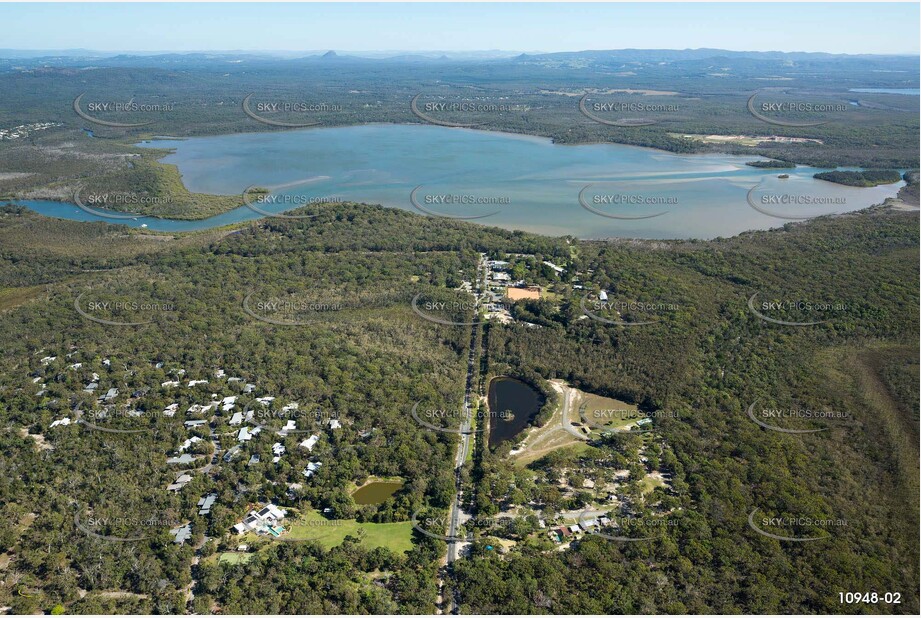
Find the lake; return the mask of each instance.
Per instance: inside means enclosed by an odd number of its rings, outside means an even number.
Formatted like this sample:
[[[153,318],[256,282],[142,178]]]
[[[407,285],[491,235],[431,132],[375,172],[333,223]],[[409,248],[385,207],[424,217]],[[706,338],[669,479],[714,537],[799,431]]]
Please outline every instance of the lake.
[[[845,187],[811,178],[822,169],[803,166],[788,170],[757,169],[744,164],[760,157],[713,154],[685,155],[615,144],[558,145],[545,138],[425,125],[363,125],[348,127],[228,135],[145,143],[150,146],[176,148],[163,162],[177,165],[187,186],[192,192],[238,195],[252,185],[271,189],[275,203],[258,204],[258,209],[276,214],[303,205],[305,201],[357,201],[451,217],[476,217],[476,223],[555,236],[570,235],[582,238],[628,237],[674,239],[731,236],[747,230],[780,227],[790,218],[859,210],[894,196],[902,183],[870,188]],[[26,200],[18,202],[44,215],[84,221],[97,220],[169,232],[195,231],[259,218],[264,216],[245,206],[205,220],[185,221],[141,217],[131,221],[94,216],[70,204]],[[751,201],[766,208],[752,208]],[[316,207],[335,208],[335,203]]]
[[[490,381],[488,389],[488,400],[490,429],[489,434],[489,446],[493,448],[503,442],[514,438],[530,424],[545,402],[542,394],[523,381],[507,377],[497,377]],[[511,411],[511,417],[501,413],[506,411]]]
[[[357,489],[352,495],[353,499],[357,505],[374,505],[383,503],[402,487],[404,483],[397,481],[373,481]]]
[[[849,92],[866,93],[895,94],[902,95],[917,96],[921,95],[921,89],[913,88],[902,89],[886,88],[857,88],[853,89],[849,89]]]

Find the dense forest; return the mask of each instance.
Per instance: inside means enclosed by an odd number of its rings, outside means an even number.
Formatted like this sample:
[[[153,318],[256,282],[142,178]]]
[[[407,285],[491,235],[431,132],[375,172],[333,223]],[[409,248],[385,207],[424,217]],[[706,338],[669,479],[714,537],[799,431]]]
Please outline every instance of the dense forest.
[[[675,479],[672,493],[656,493],[677,522],[648,541],[626,544],[591,535],[561,552],[523,524],[510,552],[490,551],[484,535],[449,575],[459,588],[461,613],[918,613],[918,213],[881,208],[712,241],[591,241],[543,237],[357,204],[309,206],[316,219],[269,220],[193,235],[150,234],[117,226],[46,219],[16,206],[0,210],[0,424],[0,509],[0,604],[14,612],[101,613],[431,613],[436,607],[443,542],[414,532],[409,552],[372,546],[352,534],[339,544],[260,542],[247,563],[216,559],[235,544],[229,528],[254,504],[271,501],[293,511],[322,510],[331,518],[380,524],[409,521],[416,511],[444,513],[453,497],[456,434],[426,430],[408,414],[415,402],[448,409],[462,401],[470,330],[419,319],[411,307],[417,294],[450,299],[473,275],[480,252],[497,257],[524,254],[511,265],[554,293],[515,308],[518,323],[490,323],[483,338],[484,375],[517,375],[538,386],[556,403],[543,381],[558,378],[586,391],[677,414],[656,421],[656,439],[612,436],[579,455],[560,451],[523,469],[511,466],[505,450],[481,451],[465,472],[476,480],[475,508],[486,516],[505,506],[537,500],[559,509],[579,506],[545,492],[534,479],[589,460],[627,461],[642,449]],[[267,414],[263,432],[227,463],[196,469],[181,492],[166,491],[180,470],[165,460],[190,436],[202,438],[189,452],[207,461],[232,429],[220,411],[209,427],[184,427],[196,414],[161,415],[172,401],[181,409],[229,396],[258,409],[256,397],[275,396],[265,410],[279,413],[287,401],[300,402],[299,426],[322,437],[309,455],[297,446],[304,435],[276,436],[286,417]],[[651,325],[629,328],[586,319],[570,277],[577,272],[585,288],[637,303],[657,318]],[[799,544],[765,537],[747,525],[755,508],[772,517],[803,517],[846,524],[822,528],[823,539]],[[782,428],[824,430],[797,435],[764,429],[745,413],[756,400],[781,409],[835,410],[834,419],[780,419]],[[405,479],[400,490],[379,505],[356,505],[348,490],[372,477]],[[839,591],[900,592],[901,605],[840,605]],[[52,428],[51,422],[101,408],[96,396],[117,387],[109,416]],[[767,317],[819,324],[790,328],[764,319],[751,308],[754,294]],[[190,522],[192,541],[173,544],[168,529]],[[211,491],[217,498],[210,516],[197,515],[196,502]],[[544,260],[565,264],[568,274],[558,278],[538,265]],[[289,447],[281,462],[271,463],[273,441]],[[315,459],[324,466],[308,480],[300,470]],[[788,534],[808,537],[817,527],[798,523]],[[323,421],[331,415],[343,422],[334,432]],[[208,379],[201,387],[163,385]],[[84,391],[89,381],[99,382],[99,394]],[[241,382],[214,378],[218,369]]]

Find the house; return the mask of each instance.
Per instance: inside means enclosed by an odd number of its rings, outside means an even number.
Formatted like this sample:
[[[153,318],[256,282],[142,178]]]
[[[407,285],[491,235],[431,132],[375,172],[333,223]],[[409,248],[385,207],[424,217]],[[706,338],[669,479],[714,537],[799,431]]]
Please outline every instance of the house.
[[[330,419],[329,422],[330,429],[337,429],[341,427],[341,422],[337,419]]]
[[[161,383],[161,387],[167,388],[172,387],[177,387],[181,384],[180,383],[179,381],[166,381]]]
[[[242,378],[238,377],[230,377],[226,380],[229,382],[238,382],[242,381]]]
[[[255,400],[257,401],[263,405],[267,405],[271,402],[274,401],[275,397],[273,396],[266,396],[258,398]]]
[[[296,420],[288,420],[283,428],[276,433],[281,436],[285,436],[292,431],[296,431]]]
[[[199,510],[198,515],[208,515],[217,497],[217,494],[213,493],[202,497],[198,502],[197,507],[198,505]]]
[[[178,410],[179,403],[172,403],[163,410],[163,415],[169,417],[173,417]]]
[[[214,372],[214,376],[217,378],[221,378],[225,376],[225,371],[222,369],[218,369]]]
[[[67,426],[71,424],[71,421],[69,417],[66,417],[61,419],[53,421],[48,428],[53,428],[57,426]]]
[[[538,300],[541,296],[541,291],[539,287],[535,286],[529,286],[527,287],[510,287],[506,288],[506,297],[513,302],[521,300]]]
[[[492,274],[492,279],[495,281],[510,281],[511,277],[509,273],[503,272],[496,272]]]
[[[168,491],[178,492],[193,479],[189,474],[180,474],[174,482],[167,487]]]
[[[110,388],[104,396],[99,400],[107,402],[110,401],[118,396],[119,392],[118,388]]]
[[[603,290],[599,292],[598,296],[600,301],[603,302],[607,302],[608,300],[608,296],[606,291]]]
[[[312,435],[303,441],[298,445],[302,447],[307,449],[307,450],[312,452],[313,448],[319,439],[319,435]]]
[[[183,442],[178,449],[179,453],[184,451],[197,442],[202,441],[202,438],[196,436],[192,436]]]
[[[174,542],[181,545],[185,543],[191,536],[191,525],[192,524],[188,523],[184,525],[170,530],[170,534],[174,536]]]
[[[235,445],[226,452],[223,457],[223,462],[230,462],[236,454],[240,449],[242,445]]]
[[[560,539],[563,539],[572,536],[571,530],[564,525],[556,530]]]
[[[75,363],[68,366],[69,369],[74,370],[78,369],[82,367],[82,363],[78,362],[79,363]]]
[[[203,425],[206,425],[208,421],[204,420],[191,420],[183,422],[187,428],[191,429],[199,427]]]
[[[546,260],[541,263],[551,268],[558,276],[563,273],[565,269],[559,266],[558,266],[551,262]]]
[[[322,462],[309,462],[307,468],[301,473],[307,478],[311,478],[319,470],[322,465]]]
[[[282,412],[287,412],[291,411],[298,410],[299,406],[299,404],[295,402],[292,402],[282,407]]]
[[[273,445],[272,449],[275,456],[273,458],[273,463],[277,463],[280,461],[281,457],[286,451],[285,446],[279,442],[277,442]]]
[[[261,458],[259,454],[253,454],[248,462],[247,466],[251,466],[260,463]]]
[[[207,384],[209,380],[189,380],[188,383],[188,387],[193,387],[198,385]]]
[[[243,520],[239,523],[234,525],[233,528],[238,534],[244,534],[248,532],[254,532],[258,534],[270,534],[277,537],[283,530],[279,524],[287,516],[287,511],[270,503],[258,510],[251,510]]]
[[[239,442],[246,442],[250,441],[253,437],[248,427],[244,427],[240,429],[237,437]]]
[[[254,384],[248,383],[247,383],[244,388],[243,392],[246,394],[252,393],[255,389],[256,388]]]
[[[243,414],[240,412],[235,412],[229,421],[229,425],[233,426],[242,424],[243,418]]]
[[[572,534],[575,534],[581,532],[582,530],[578,524],[574,524],[570,526],[569,525],[569,529]]]
[[[195,461],[197,457],[187,453],[174,457],[168,458],[165,463],[172,464],[189,464]]]

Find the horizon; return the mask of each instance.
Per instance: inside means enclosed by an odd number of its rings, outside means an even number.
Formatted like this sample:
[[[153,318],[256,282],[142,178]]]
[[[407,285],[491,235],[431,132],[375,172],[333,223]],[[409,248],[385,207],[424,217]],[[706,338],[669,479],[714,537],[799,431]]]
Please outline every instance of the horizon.
[[[44,53],[53,54],[85,53],[103,56],[132,55],[163,55],[167,54],[186,55],[202,54],[225,55],[237,54],[279,56],[288,56],[292,59],[321,55],[329,53],[374,59],[384,59],[395,56],[423,55],[428,56],[455,54],[459,56],[478,56],[496,58],[523,55],[541,55],[639,51],[695,52],[703,51],[726,52],[741,54],[810,54],[840,56],[892,56],[921,57],[921,52],[832,52],[795,49],[791,50],[764,50],[705,47],[682,48],[656,47],[642,48],[632,47],[592,48],[549,51],[544,50],[481,49],[472,50],[443,49],[351,49],[337,48],[297,50],[291,49],[155,49],[109,50],[93,48],[19,48],[1,47],[0,52]]]
[[[347,54],[391,53],[412,54],[443,53],[466,54],[485,53],[502,54],[569,53],[600,50],[680,50],[714,49],[739,52],[809,53],[916,56],[921,52],[917,30],[921,13],[918,3],[803,3],[795,5],[772,3],[514,3],[510,4],[398,3],[279,4],[275,3],[88,3],[0,4],[0,17],[6,25],[2,49],[21,52],[78,50],[105,54],[220,53],[300,54],[304,40],[310,40],[310,50],[332,50]],[[87,47],[86,41],[100,42],[100,47]],[[240,45],[228,45],[228,40],[237,40]]]

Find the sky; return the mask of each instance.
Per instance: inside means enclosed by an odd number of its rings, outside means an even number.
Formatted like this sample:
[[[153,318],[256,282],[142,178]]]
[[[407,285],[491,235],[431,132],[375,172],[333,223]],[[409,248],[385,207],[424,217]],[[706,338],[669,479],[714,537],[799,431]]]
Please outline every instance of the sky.
[[[106,51],[217,51],[228,50],[299,51],[318,50],[355,51],[467,51],[500,50],[520,52],[634,48],[655,49],[717,48],[740,51],[819,51],[835,53],[919,54],[919,3],[812,3],[806,4],[762,3],[646,3],[449,4],[439,3],[320,4],[216,3],[40,4],[32,3],[0,4],[0,48],[53,50],[78,48]]]

